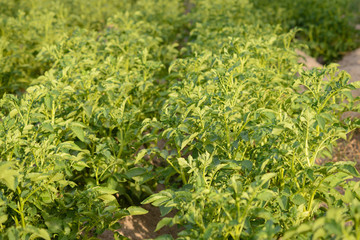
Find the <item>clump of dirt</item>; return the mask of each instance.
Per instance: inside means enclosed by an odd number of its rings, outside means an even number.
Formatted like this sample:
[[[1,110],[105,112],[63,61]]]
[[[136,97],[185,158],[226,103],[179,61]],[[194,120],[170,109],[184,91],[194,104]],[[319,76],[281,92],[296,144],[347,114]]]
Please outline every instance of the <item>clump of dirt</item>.
[[[299,55],[299,63],[300,63],[304,64],[304,69],[311,69],[317,67],[322,67],[323,65],[318,62],[317,61],[316,59],[312,57],[307,55],[307,54],[300,50],[296,50],[297,55]]]
[[[153,206],[148,204],[141,206],[150,212],[144,215],[134,216],[130,216],[124,219],[121,223],[123,227],[117,231],[122,235],[134,240],[152,239],[157,237],[161,235],[168,234],[175,238],[177,233],[179,232],[179,228],[176,226],[170,227],[166,226],[160,229],[159,231],[155,232],[156,227],[158,223],[162,218],[159,208]],[[171,212],[165,217],[173,217],[175,214],[175,212]]]
[[[353,132],[349,134],[350,136],[348,140],[346,140],[342,139],[338,141],[338,145],[337,146],[334,150],[333,158],[332,161],[352,161],[356,162],[356,166],[359,172],[360,172],[360,129],[358,129]]]

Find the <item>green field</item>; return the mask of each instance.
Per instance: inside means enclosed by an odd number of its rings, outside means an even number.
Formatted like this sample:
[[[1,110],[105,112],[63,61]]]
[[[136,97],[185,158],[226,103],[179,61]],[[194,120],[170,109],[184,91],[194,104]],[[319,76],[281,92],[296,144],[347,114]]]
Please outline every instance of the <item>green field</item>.
[[[115,231],[120,228],[119,221],[127,216],[147,214],[141,205],[150,203],[159,208],[163,215],[175,210],[176,216],[163,218],[156,227],[179,225],[178,239],[360,239],[360,182],[348,180],[360,177],[353,161],[319,164],[315,162],[321,158],[330,158],[337,140],[346,139],[347,135],[360,127],[360,119],[342,117],[345,112],[360,112],[359,97],[353,98],[351,91],[360,87],[359,81],[349,84],[350,75],[333,64],[346,53],[360,47],[360,31],[354,28],[359,22],[359,0],[133,0],[0,0],[0,240],[35,239],[95,239],[106,230],[114,231],[115,239],[126,239]],[[326,64],[323,68],[304,70],[295,49],[301,49]],[[165,190],[155,193],[158,185],[164,186]],[[157,239],[174,239],[169,234]]]

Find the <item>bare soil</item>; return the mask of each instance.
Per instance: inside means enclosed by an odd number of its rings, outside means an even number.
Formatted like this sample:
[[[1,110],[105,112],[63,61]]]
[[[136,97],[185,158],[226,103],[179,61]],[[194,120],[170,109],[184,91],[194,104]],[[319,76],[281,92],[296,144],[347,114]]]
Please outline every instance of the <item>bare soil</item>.
[[[148,204],[146,205],[142,205],[143,208],[149,211],[146,215],[131,216],[127,217],[120,221],[122,228],[117,231],[121,234],[132,240],[136,240],[153,239],[161,235],[168,234],[175,238],[179,230],[177,226],[169,227],[166,226],[156,232],[155,231],[157,224],[162,218],[160,212],[158,208]],[[112,231],[105,231],[99,238],[103,240],[110,240],[114,239]],[[168,217],[173,217],[176,213],[172,212],[165,216]]]
[[[351,76],[351,78],[350,82],[360,81],[360,48],[352,52],[351,52],[344,56],[344,57],[341,61],[337,62],[340,64],[340,69],[343,70],[347,71]],[[360,96],[360,89],[358,89],[353,91],[353,96],[355,97]]]

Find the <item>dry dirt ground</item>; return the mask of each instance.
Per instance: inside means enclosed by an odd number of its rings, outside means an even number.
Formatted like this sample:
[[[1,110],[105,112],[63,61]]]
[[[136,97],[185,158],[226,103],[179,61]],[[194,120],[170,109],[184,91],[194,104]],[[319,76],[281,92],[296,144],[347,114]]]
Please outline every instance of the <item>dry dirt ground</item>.
[[[117,231],[131,240],[153,239],[162,234],[168,234],[175,236],[178,231],[176,227],[169,228],[165,227],[157,232],[154,231],[158,222],[161,221],[160,210],[150,205],[144,205],[143,207],[149,211],[147,214],[138,216],[131,216],[124,218],[121,222],[122,228]],[[360,170],[360,129],[354,132],[349,134],[347,142],[344,140],[338,141],[337,145],[334,150],[333,158],[324,161],[341,161],[339,160],[356,161],[358,164],[358,170]],[[360,48],[349,53],[339,62],[341,70],[346,70],[352,77],[351,82],[356,81],[360,81]],[[323,66],[313,58],[298,50],[297,52],[299,56],[300,62],[304,63],[306,68],[322,67]],[[110,240],[114,239],[110,231],[105,231],[99,238],[102,240]],[[360,113],[353,112],[349,115],[360,118]],[[360,96],[360,90],[358,90],[353,92],[354,97]]]

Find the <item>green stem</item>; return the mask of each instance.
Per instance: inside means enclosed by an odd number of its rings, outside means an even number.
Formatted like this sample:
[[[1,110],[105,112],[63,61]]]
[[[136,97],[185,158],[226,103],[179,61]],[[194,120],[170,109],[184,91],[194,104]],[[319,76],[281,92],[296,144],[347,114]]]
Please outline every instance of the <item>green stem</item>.
[[[337,90],[327,96],[323,103],[320,107],[317,112],[320,113],[321,111],[325,106],[325,105],[328,101],[328,100],[342,90],[340,89],[341,90]]]
[[[309,123],[307,120],[306,132],[305,147],[305,154],[308,164],[309,167],[311,167],[311,164],[309,156],[309,152],[308,148],[309,148],[308,142],[309,134]]]

